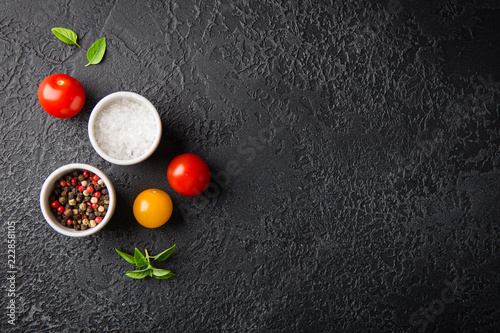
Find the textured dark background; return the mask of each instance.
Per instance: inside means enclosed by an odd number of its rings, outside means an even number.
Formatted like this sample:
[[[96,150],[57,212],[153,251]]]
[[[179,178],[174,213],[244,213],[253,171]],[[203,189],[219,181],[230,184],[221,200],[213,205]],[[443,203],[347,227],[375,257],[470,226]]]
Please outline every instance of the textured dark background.
[[[393,331],[490,332],[499,327],[500,115],[500,3],[496,1],[266,1],[109,1],[105,0],[31,1],[4,0],[0,1],[0,135],[1,259],[0,330],[24,332],[166,332],[388,332]],[[45,223],[38,206],[39,189],[46,176],[60,165],[76,162],[93,164],[109,175],[118,191],[118,208],[110,224],[97,235],[75,240],[58,234]],[[165,134],[157,152],[142,164],[126,167],[113,165],[97,156],[87,137],[87,121],[92,108],[104,95],[121,90],[134,91],[150,99],[161,114]],[[39,106],[36,93],[42,78],[58,72],[70,74],[82,82],[87,94],[86,107],[75,117],[66,121],[50,117]],[[165,170],[173,157],[186,151],[205,158],[213,175],[227,174],[205,194],[193,199],[175,194],[168,184]],[[131,206],[136,195],[151,186],[163,189],[172,196],[176,210],[170,223],[156,230],[145,229],[134,221]],[[157,253],[176,243],[179,250],[161,266],[179,274],[171,280],[132,280],[123,274],[132,267],[114,252],[115,248],[130,252],[136,247]],[[17,222],[16,326],[7,323],[7,222]],[[86,49],[101,36],[109,40],[103,63],[86,68]],[[49,30],[59,25],[77,31],[82,49],[62,43]]]

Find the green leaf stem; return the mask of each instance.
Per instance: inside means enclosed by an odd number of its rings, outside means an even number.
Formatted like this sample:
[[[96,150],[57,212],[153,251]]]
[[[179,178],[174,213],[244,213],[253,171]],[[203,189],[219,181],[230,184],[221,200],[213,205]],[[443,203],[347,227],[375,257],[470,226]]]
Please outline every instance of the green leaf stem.
[[[107,38],[103,37],[99,39],[88,49],[87,54],[87,58],[89,62],[86,66],[88,66],[92,64],[96,64],[100,63],[103,57],[106,50],[106,39]]]
[[[52,28],[51,30],[56,37],[65,43],[78,46],[80,49],[80,47],[77,43],[77,34],[73,31],[72,30],[60,27],[55,27],[57,28]]]

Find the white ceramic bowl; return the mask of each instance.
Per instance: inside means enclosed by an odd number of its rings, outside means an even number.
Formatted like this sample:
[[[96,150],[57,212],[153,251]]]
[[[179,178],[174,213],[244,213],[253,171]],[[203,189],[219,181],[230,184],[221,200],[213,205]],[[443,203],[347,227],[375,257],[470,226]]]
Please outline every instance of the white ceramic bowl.
[[[162,128],[161,119],[157,110],[151,102],[144,97],[133,92],[119,91],[106,96],[98,102],[91,113],[88,124],[88,132],[91,143],[94,148],[99,155],[106,160],[114,164],[123,165],[132,165],[143,161],[153,154],[159,144],[162,133]],[[152,143],[146,150],[139,152],[135,152],[138,156],[128,159],[122,159],[112,156],[102,148],[98,141],[97,136],[96,124],[99,120],[99,114],[113,103],[119,103],[122,101],[128,101],[141,104],[151,115],[152,123],[148,133],[154,133],[154,138]],[[122,125],[119,118],[117,122],[113,122],[113,126],[119,127],[122,130],[118,133],[134,133],[134,121],[131,121],[125,117],[128,123]],[[119,144],[124,142],[119,140],[118,135],[112,135],[112,140],[116,140],[115,144]],[[140,140],[144,138],[138,134],[135,139]],[[144,118],[137,119],[142,121]]]
[[[113,185],[107,176],[100,170],[90,165],[74,163],[62,166],[51,173],[45,181],[42,186],[40,194],[40,205],[43,216],[50,226],[56,231],[64,235],[72,237],[83,237],[99,232],[109,222],[114,212],[116,205],[116,194]],[[51,207],[50,197],[54,189],[56,182],[63,176],[75,170],[87,170],[99,176],[104,182],[108,191],[109,197],[109,203],[107,213],[101,222],[94,227],[78,231],[61,225],[57,220],[52,212]]]

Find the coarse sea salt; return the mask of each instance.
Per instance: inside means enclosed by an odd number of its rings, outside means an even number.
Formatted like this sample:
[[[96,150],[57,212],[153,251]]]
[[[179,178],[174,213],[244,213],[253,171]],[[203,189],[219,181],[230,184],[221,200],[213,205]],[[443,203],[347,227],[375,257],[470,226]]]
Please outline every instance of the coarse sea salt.
[[[97,115],[94,124],[94,132],[95,139],[99,147],[108,155],[113,158],[120,160],[129,160],[137,158],[145,154],[152,145],[156,137],[158,125],[152,112],[144,105],[126,98],[111,102],[104,107]]]

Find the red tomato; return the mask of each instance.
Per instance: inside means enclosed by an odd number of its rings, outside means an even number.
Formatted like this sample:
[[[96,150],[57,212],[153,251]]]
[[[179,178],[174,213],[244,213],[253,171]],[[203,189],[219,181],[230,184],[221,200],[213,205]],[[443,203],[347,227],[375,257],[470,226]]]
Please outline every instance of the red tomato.
[[[69,118],[75,116],[83,107],[85,100],[85,92],[83,87],[79,81],[68,75],[64,74],[55,74],[49,76],[42,81],[38,89],[38,99],[43,109],[52,116],[59,118]]]
[[[210,180],[210,172],[206,163],[199,157],[197,155],[186,153],[187,154],[182,154],[174,158],[168,167],[167,174],[168,180],[173,189],[177,192],[185,196],[195,196],[201,194],[209,186]]]

